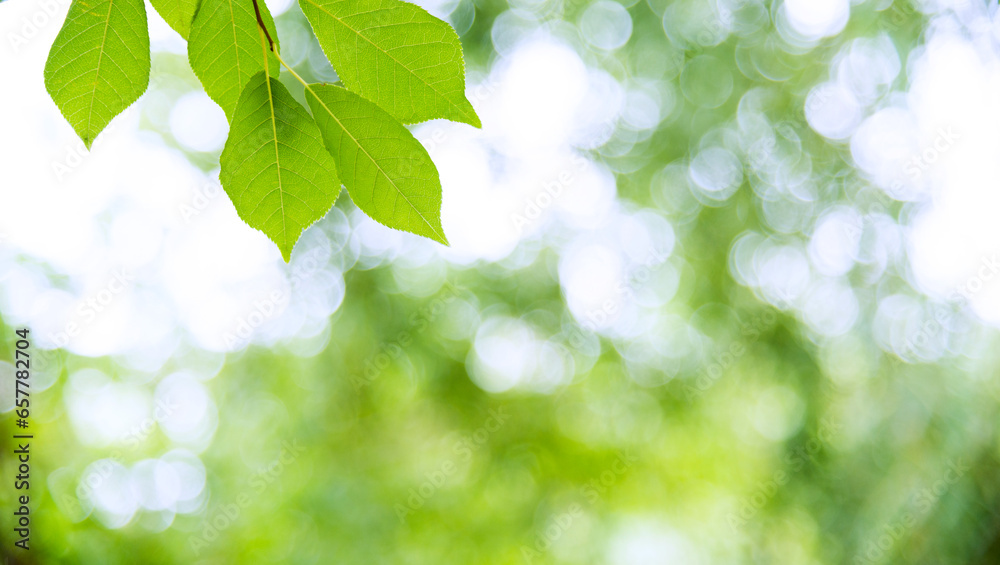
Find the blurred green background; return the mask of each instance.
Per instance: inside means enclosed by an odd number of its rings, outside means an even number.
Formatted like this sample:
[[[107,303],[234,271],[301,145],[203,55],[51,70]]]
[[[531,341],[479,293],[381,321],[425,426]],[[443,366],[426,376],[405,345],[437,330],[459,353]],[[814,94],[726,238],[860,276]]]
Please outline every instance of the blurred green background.
[[[347,196],[307,234],[290,266],[280,265],[279,299],[262,292],[216,341],[174,326],[155,334],[170,347],[100,355],[60,344],[17,304],[31,284],[74,293],[74,276],[21,246],[4,251],[2,359],[12,359],[15,327],[32,327],[34,348],[31,551],[12,550],[11,434],[2,434],[2,549],[8,563],[286,563],[679,564],[1000,563],[996,333],[959,301],[930,298],[915,280],[901,241],[918,200],[885,191],[885,179],[856,166],[861,149],[848,143],[865,113],[897,103],[933,25],[959,27],[972,42],[992,20],[995,4],[869,1],[765,2],[750,0],[454,0],[425,6],[454,25],[465,46],[471,98],[484,117],[483,133],[445,129],[449,141],[475,135],[501,139],[472,156],[497,181],[469,197],[511,189],[518,195],[501,220],[511,237],[497,244],[489,221],[477,227],[489,252],[478,253],[469,231],[451,230],[456,256],[361,223]],[[208,177],[217,168],[218,150],[184,140],[170,110],[199,87],[181,50],[155,51],[153,86],[131,119],[167,151],[180,152]],[[276,18],[284,54],[307,79],[336,80],[294,2]],[[457,162],[468,156],[432,150],[446,183],[445,207],[476,182]],[[533,99],[557,108],[570,97],[578,110],[557,132]],[[292,330],[267,332],[271,310],[291,304],[299,314]],[[552,203],[588,202],[586,211],[540,220]],[[501,129],[504,119],[544,125],[525,138]],[[433,122],[417,129],[426,145],[439,141]],[[14,429],[7,389],[1,425]],[[551,74],[557,82],[510,90]],[[591,183],[559,181],[560,168]],[[138,279],[168,276],[147,266]],[[94,222],[115,223],[111,212]]]

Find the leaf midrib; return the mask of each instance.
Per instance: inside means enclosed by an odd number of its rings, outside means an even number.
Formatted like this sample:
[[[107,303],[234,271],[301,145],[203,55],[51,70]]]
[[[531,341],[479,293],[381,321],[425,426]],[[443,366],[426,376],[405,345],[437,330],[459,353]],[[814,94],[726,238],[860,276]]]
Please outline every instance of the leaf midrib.
[[[288,236],[286,216],[283,200],[283,186],[281,173],[280,156],[278,140],[276,128],[276,116],[274,106],[274,99],[270,81],[270,76],[265,68],[264,79],[267,86],[269,107],[271,116],[271,121],[274,144],[275,158],[279,198],[279,206],[281,211],[282,225],[282,237],[286,246],[288,243]]]
[[[92,134],[94,105],[97,96],[98,82],[99,84],[101,63],[104,56],[108,32],[110,25],[111,14],[113,9],[114,0],[109,0],[109,6],[107,15],[105,19],[105,26],[102,39],[100,46],[97,64],[95,71],[95,79],[93,88],[91,90],[91,98],[90,107],[88,112],[87,129],[88,136]],[[92,144],[96,135],[89,140]]]
[[[233,0],[228,0],[228,4],[230,11],[230,21],[234,39],[233,44],[236,63],[237,77],[237,82],[241,92],[244,85],[242,81],[242,73],[240,63],[240,54],[234,10],[233,5]],[[270,85],[268,81],[268,89],[270,94]],[[235,107],[233,111],[235,114]]]

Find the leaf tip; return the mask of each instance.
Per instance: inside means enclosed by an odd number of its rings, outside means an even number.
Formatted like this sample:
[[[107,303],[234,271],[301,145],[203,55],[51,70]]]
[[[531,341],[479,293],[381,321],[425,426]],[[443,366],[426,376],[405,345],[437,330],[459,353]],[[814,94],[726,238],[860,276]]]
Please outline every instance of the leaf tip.
[[[481,120],[476,112],[472,109],[472,119],[468,123],[474,127],[478,129],[482,129],[482,124]]]
[[[447,238],[442,231],[438,230],[434,230],[431,239],[447,247],[450,247],[450,244]]]
[[[290,258],[295,244],[289,245],[279,245],[278,246],[283,259],[286,264],[290,263]]]
[[[478,129],[482,128],[481,120],[471,103],[466,98],[464,108],[464,115],[461,121]]]

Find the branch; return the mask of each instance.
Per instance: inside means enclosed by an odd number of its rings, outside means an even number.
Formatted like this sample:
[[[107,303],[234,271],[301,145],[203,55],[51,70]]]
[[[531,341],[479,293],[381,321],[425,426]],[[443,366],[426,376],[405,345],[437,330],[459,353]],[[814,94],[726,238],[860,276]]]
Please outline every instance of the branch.
[[[270,50],[274,53],[274,43],[262,19],[261,13],[259,9],[258,0],[252,0],[253,4],[258,25],[263,32],[268,42]]]

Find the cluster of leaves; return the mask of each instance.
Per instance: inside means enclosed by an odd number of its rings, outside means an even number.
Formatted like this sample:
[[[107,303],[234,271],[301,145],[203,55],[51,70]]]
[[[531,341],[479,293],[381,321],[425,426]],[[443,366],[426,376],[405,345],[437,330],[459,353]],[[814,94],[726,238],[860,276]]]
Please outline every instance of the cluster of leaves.
[[[460,40],[452,27],[415,5],[396,0],[301,0],[301,8],[344,86],[307,83],[281,59],[275,24],[266,6],[256,0],[152,0],[153,7],[188,43],[189,62],[208,94],[225,111],[231,130],[220,159],[220,181],[242,219],[275,242],[287,262],[302,231],[328,212],[344,184],[356,205],[373,219],[392,228],[408,231],[447,244],[440,222],[441,190],[438,172],[425,149],[404,126],[440,117],[480,127],[479,119],[465,95],[464,65]],[[139,98],[149,86],[150,48],[144,0],[74,0],[63,26],[52,47],[44,70],[47,91],[88,148],[111,120]],[[278,78],[282,65],[302,84],[311,114],[296,100]]]

